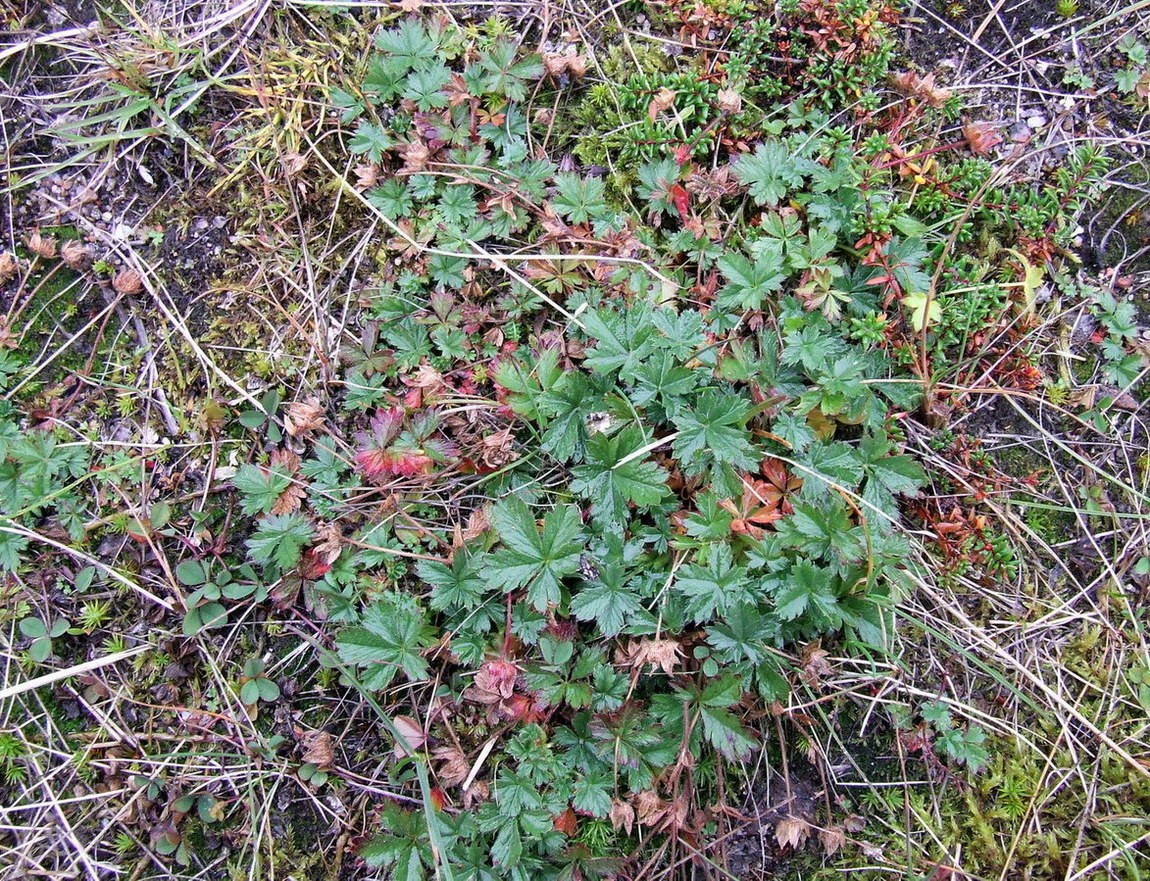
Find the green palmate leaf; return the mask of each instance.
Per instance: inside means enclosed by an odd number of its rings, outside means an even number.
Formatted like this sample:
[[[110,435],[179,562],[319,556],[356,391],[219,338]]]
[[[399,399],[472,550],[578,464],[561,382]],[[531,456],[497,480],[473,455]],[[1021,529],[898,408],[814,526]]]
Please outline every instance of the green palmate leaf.
[[[719,291],[719,304],[722,308],[736,310],[756,310],[760,308],[767,295],[780,289],[787,276],[785,271],[781,243],[770,239],[760,242],[756,259],[751,259],[736,252],[719,259],[719,266],[729,283]]]
[[[595,621],[603,635],[614,636],[622,630],[628,619],[641,609],[640,597],[628,586],[628,581],[622,568],[617,566],[603,566],[599,578],[589,586],[579,591],[572,603],[572,613],[581,621]]]
[[[523,101],[526,97],[526,81],[537,79],[543,74],[543,66],[538,56],[532,55],[517,59],[519,46],[509,41],[498,42],[487,52],[480,56],[478,64],[483,73],[483,89],[487,92],[505,97],[513,101]]]
[[[268,469],[246,463],[238,469],[233,481],[235,487],[242,495],[241,509],[247,515],[268,513],[282,494],[292,483],[292,477],[277,466]]]
[[[607,209],[604,197],[605,192],[603,180],[596,178],[583,178],[571,173],[563,173],[556,176],[557,193],[552,202],[552,206],[557,213],[574,223],[584,223]]]
[[[794,504],[794,513],[777,524],[778,532],[784,542],[798,548],[811,557],[848,562],[855,560],[865,553],[865,544],[862,528],[853,525],[841,497],[827,496],[816,502],[799,502]]]
[[[385,688],[400,671],[410,680],[420,681],[426,678],[428,667],[422,651],[434,643],[436,631],[425,623],[422,612],[406,597],[386,594],[382,599],[365,610],[358,626],[346,628],[336,640],[339,656],[344,663],[365,667],[364,684],[373,689]]]
[[[679,313],[666,307],[654,311],[652,322],[663,336],[654,340],[657,346],[666,350],[675,358],[682,361],[689,360],[706,342],[703,316],[695,310],[686,310]]]
[[[287,569],[298,563],[303,546],[314,538],[314,529],[311,523],[303,514],[297,512],[278,515],[269,515],[260,521],[259,527],[247,542],[250,557],[256,562],[265,563],[274,563],[282,569]]]
[[[647,202],[652,214],[675,214],[676,210],[672,188],[677,184],[682,173],[682,167],[671,157],[643,165],[638,172],[640,198]]]
[[[799,460],[802,466],[799,473],[804,479],[802,495],[808,498],[821,498],[829,495],[834,491],[854,491],[863,479],[863,471],[855,451],[847,443],[813,444]]]
[[[884,251],[894,277],[904,294],[924,294],[930,289],[931,277],[923,268],[923,263],[930,254],[920,238],[912,237],[903,239],[895,236]]]
[[[914,495],[926,482],[926,475],[921,466],[908,455],[889,455],[894,447],[885,437],[868,436],[859,444],[858,452],[866,479],[863,488],[863,498],[881,511],[893,518],[897,517],[898,510],[894,495]]]
[[[777,635],[779,630],[778,622],[762,614],[755,605],[739,602],[731,607],[722,621],[707,630],[708,642],[718,660],[727,664],[759,664],[770,656],[766,643]]]
[[[740,679],[730,674],[726,674],[708,683],[701,691],[694,687],[687,689],[676,689],[674,696],[664,696],[672,699],[660,701],[656,711],[665,717],[669,728],[682,728],[681,719],[674,719],[675,706],[687,705],[693,714],[697,714],[703,736],[720,754],[731,760],[741,760],[747,758],[757,745],[755,739],[743,727],[737,718],[729,709],[738,702],[742,694],[742,684]],[[694,749],[697,758],[699,752]]]
[[[417,568],[419,576],[432,587],[431,608],[440,611],[451,608],[470,609],[480,604],[486,586],[470,554],[458,551],[454,556],[450,565],[436,561],[421,561]]]
[[[420,68],[440,58],[438,51],[439,46],[438,35],[431,32],[418,19],[410,18],[401,22],[397,28],[380,31],[374,37],[375,46],[387,55],[401,62],[406,69]]]
[[[734,565],[729,544],[721,544],[714,548],[706,566],[691,563],[683,566],[679,571],[674,585],[686,596],[686,616],[694,622],[707,622],[717,614],[724,615],[734,606],[744,603],[754,604],[758,598],[748,578],[746,568]]]
[[[780,141],[770,141],[759,145],[754,154],[742,156],[735,165],[735,173],[740,182],[748,186],[750,194],[757,204],[775,206],[786,196],[789,188],[801,185],[802,177],[799,163],[788,146]]]
[[[423,70],[415,71],[408,76],[403,96],[415,103],[420,110],[427,111],[448,106],[448,96],[443,90],[450,80],[451,72],[444,64],[436,63]]]
[[[7,527],[7,529],[0,528],[0,570],[14,572],[19,568],[22,553],[28,546],[30,540],[27,536],[11,531],[13,521],[0,519],[0,527]]]
[[[604,408],[604,384],[601,377],[591,377],[581,372],[561,374],[537,401],[538,410],[547,418],[542,444],[544,449],[560,459],[581,458],[585,455],[587,432],[586,422],[590,415]]]
[[[702,706],[699,711],[704,733],[709,742],[724,756],[732,761],[746,759],[757,746],[756,741],[729,710]]]
[[[407,72],[407,65],[402,59],[380,55],[371,60],[363,85],[364,91],[372,96],[378,102],[391,100],[402,92],[403,86]]]
[[[760,455],[750,440],[745,424],[751,414],[749,402],[735,395],[709,387],[698,395],[693,409],[684,409],[677,417],[678,436],[674,443],[673,449],[682,469],[689,474],[698,474],[717,461],[745,470],[753,470],[757,467]]]
[[[602,308],[586,312],[582,320],[589,334],[599,342],[589,351],[583,364],[590,369],[602,373],[609,373],[618,369],[624,379],[631,378],[648,357],[654,346],[655,331],[651,323],[651,309],[643,304],[635,303],[622,313]]]
[[[578,510],[573,504],[556,508],[544,516],[542,531],[537,527],[534,515],[525,503],[513,497],[496,503],[492,513],[492,522],[504,547],[487,558],[484,570],[485,577],[508,593],[526,587],[528,602],[539,612],[561,601],[561,579],[578,571],[583,542],[581,521]]]
[[[366,121],[360,121],[349,144],[349,150],[355,154],[366,155],[372,162],[381,162],[384,152],[394,146],[394,142],[391,137],[380,125]]]
[[[612,437],[601,434],[592,435],[587,442],[587,464],[574,467],[575,480],[571,484],[572,491],[591,499],[593,516],[610,523],[621,523],[625,516],[629,501],[641,506],[656,505],[669,494],[665,471],[645,456],[627,459],[646,444],[647,440],[639,426],[630,425]]]
[[[699,380],[699,374],[685,367],[678,366],[671,352],[663,351],[653,355],[637,367],[634,373],[635,386],[628,393],[631,400],[637,407],[643,407],[656,401],[669,413],[675,411],[683,403],[683,399],[694,389]]]
[[[807,560],[800,560],[791,568],[788,578],[781,586],[776,594],[776,612],[783,620],[795,620],[813,607],[825,611],[832,610],[837,604],[837,598],[832,585],[833,580],[829,571],[813,564]]]
[[[371,867],[390,867],[388,878],[394,881],[423,881],[426,876],[424,868],[436,865],[428,837],[427,821],[419,812],[402,810],[397,806],[388,804],[381,810],[381,821],[384,833],[371,840],[360,852],[362,859]]]

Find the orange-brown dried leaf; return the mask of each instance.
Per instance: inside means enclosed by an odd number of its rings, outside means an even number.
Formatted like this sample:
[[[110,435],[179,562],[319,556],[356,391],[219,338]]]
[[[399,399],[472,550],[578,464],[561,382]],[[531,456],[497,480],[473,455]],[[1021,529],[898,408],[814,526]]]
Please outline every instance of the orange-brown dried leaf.
[[[287,405],[285,419],[285,428],[288,434],[293,437],[301,436],[323,428],[325,421],[324,409],[317,398],[313,397],[303,401],[292,402]]]
[[[553,821],[554,828],[558,831],[569,837],[574,837],[578,832],[578,818],[573,809],[569,808],[557,816]]]
[[[780,848],[790,847],[797,850],[804,845],[811,831],[810,824],[802,818],[790,816],[779,821],[775,829],[775,837]]]
[[[436,771],[437,778],[446,786],[454,786],[461,785],[467,778],[470,772],[470,763],[467,758],[458,747],[452,744],[437,747],[432,753],[433,758],[441,762]]]
[[[844,829],[841,826],[835,825],[819,831],[819,839],[822,845],[824,852],[827,856],[833,856],[840,850],[845,843],[846,837]]]
[[[626,835],[630,835],[632,831],[636,818],[635,809],[628,803],[624,801],[614,800],[610,810],[609,817],[613,830],[618,831],[622,829]]]
[[[978,155],[986,155],[996,146],[1003,142],[1003,137],[992,124],[985,122],[974,122],[964,125],[962,131],[972,152]]]
[[[639,671],[645,666],[657,667],[670,676],[682,659],[681,645],[676,641],[671,639],[644,638],[637,641],[631,641],[625,649],[620,649],[617,655],[619,662]]]
[[[27,245],[28,249],[38,256],[50,259],[56,257],[58,252],[58,242],[54,237],[42,234],[38,229],[30,234],[27,240]]]
[[[143,279],[139,272],[131,268],[124,268],[117,273],[114,277],[112,283],[113,288],[119,293],[126,295],[130,295],[138,293],[143,289]]]
[[[312,731],[301,731],[297,729],[297,737],[302,748],[302,762],[316,765],[319,769],[328,769],[334,764],[334,743],[331,733],[322,730]]]
[[[60,255],[63,262],[70,268],[78,271],[86,269],[91,264],[91,253],[89,248],[81,241],[73,239],[65,242],[61,247]]]

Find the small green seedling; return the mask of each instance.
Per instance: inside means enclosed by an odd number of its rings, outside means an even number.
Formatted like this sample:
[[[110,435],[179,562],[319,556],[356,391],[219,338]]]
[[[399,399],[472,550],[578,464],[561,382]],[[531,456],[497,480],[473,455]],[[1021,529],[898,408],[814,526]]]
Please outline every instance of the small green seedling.
[[[39,617],[35,616],[23,618],[19,623],[19,629],[24,636],[31,638],[32,642],[28,649],[28,656],[37,663],[44,663],[53,653],[53,640],[62,636],[67,632],[70,626],[69,622],[62,617],[57,617],[49,624]]]
[[[182,630],[185,636],[193,636],[206,629],[227,623],[228,611],[219,600],[224,599],[236,601],[250,598],[255,602],[262,602],[268,595],[267,588],[257,579],[251,567],[245,564],[237,570],[243,580],[234,580],[231,573],[225,570],[213,575],[207,562],[196,560],[189,560],[177,565],[176,575],[181,584],[196,589],[185,598],[186,612]]]
[[[265,662],[259,658],[250,658],[245,662],[240,687],[240,699],[247,706],[254,706],[260,701],[271,702],[277,700],[280,696],[280,690],[277,684],[265,675]]]
[[[328,781],[328,773],[320,768],[315,763],[305,763],[299,769],[298,773],[300,780],[316,788],[323,786]]]
[[[238,418],[240,423],[245,427],[253,431],[259,431],[261,427],[265,429],[268,439],[274,442],[279,442],[282,438],[282,433],[274,419],[282,400],[278,390],[269,390],[258,400],[261,408],[253,408],[241,412]]]

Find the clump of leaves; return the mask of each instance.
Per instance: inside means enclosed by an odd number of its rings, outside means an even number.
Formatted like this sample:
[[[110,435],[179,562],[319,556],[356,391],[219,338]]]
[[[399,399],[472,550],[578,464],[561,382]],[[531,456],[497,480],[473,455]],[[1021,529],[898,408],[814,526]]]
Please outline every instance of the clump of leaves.
[[[424,816],[390,804],[382,814],[384,833],[363,851],[370,863],[407,878],[429,877],[440,860],[459,867],[467,877],[580,877],[613,870],[637,824],[648,834],[687,837],[708,823],[723,763],[748,760],[765,746],[759,720],[784,699],[796,672],[796,647],[833,642],[841,651],[883,652],[890,646],[894,608],[912,580],[909,546],[898,525],[927,475],[903,446],[931,361],[966,344],[954,318],[973,274],[995,286],[924,216],[945,208],[919,194],[933,187],[984,204],[980,165],[947,176],[903,150],[901,138],[930,137],[931,114],[951,113],[945,89],[920,82],[897,111],[874,111],[856,130],[832,126],[831,108],[860,98],[860,80],[814,102],[769,106],[765,71],[741,69],[734,54],[716,67],[719,84],[685,71],[645,71],[628,80],[611,111],[623,130],[615,172],[545,158],[555,111],[533,113],[535,97],[559,109],[573,98],[579,79],[521,48],[500,27],[474,32],[409,18],[377,35],[366,81],[334,92],[367,201],[390,233],[376,291],[355,344],[343,352],[353,441],[344,452],[306,437],[235,474],[242,510],[253,519],[247,557],[265,579],[322,597],[346,625],[335,638],[338,663],[368,691],[384,690],[418,743],[396,752],[397,775],[430,763],[436,805],[450,802],[472,809],[439,817],[434,835]],[[875,82],[889,60],[885,3],[819,2],[802,6],[823,37],[803,31],[814,79],[834,74],[833,52],[855,56]],[[1048,191],[1016,223],[1041,237],[996,265],[1003,277],[1056,247],[1071,203]],[[978,728],[924,719],[923,742],[972,770],[985,764]],[[769,33],[735,41],[744,64],[769,54]],[[1075,193],[1095,167],[1087,157],[1057,185]],[[583,92],[578,118],[608,106],[600,87]],[[246,696],[266,700],[259,670],[244,674]],[[982,317],[999,321],[1010,305],[1009,293]]]

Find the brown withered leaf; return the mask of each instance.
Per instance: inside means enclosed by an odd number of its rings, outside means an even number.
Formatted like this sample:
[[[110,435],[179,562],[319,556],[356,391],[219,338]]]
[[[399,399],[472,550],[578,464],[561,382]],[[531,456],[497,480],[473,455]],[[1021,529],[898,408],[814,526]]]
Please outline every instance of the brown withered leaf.
[[[634,808],[628,803],[624,801],[614,800],[610,810],[609,817],[612,827],[616,831],[622,829],[626,835],[630,835],[634,825],[636,817]]]
[[[972,122],[963,126],[962,132],[967,141],[970,148],[976,155],[986,155],[996,146],[1003,142],[1003,137],[992,124],[985,122]]]
[[[30,234],[27,240],[27,245],[28,249],[38,256],[50,259],[56,257],[58,252],[58,245],[57,241],[54,237],[45,235],[38,230]]]
[[[423,0],[398,0],[397,5],[400,10],[405,12],[412,13],[419,11],[423,6]]]
[[[569,807],[562,813],[557,816],[553,821],[554,828],[558,831],[569,837],[575,836],[578,832],[578,818],[573,809]]]
[[[421,141],[414,141],[405,145],[400,152],[404,160],[403,171],[409,173],[418,173],[426,168],[431,152],[427,144]]]
[[[574,79],[582,79],[586,73],[588,65],[588,60],[586,56],[577,54],[569,54],[567,64],[567,71]]]
[[[303,751],[301,758],[302,762],[316,765],[320,769],[330,768],[334,762],[334,745],[332,736],[329,732],[321,730],[309,731],[303,731],[296,729],[297,738]]]
[[[376,186],[379,180],[379,166],[374,163],[368,162],[362,162],[353,167],[353,171],[356,176],[355,188],[360,191],[366,190]]]
[[[484,508],[476,508],[469,516],[467,524],[462,531],[461,535],[461,539],[466,542],[472,541],[485,533],[490,527],[490,523],[487,510]]]
[[[952,95],[951,91],[936,85],[934,73],[923,76],[913,71],[906,71],[892,77],[894,87],[908,97],[918,97],[933,107],[942,108]]]
[[[287,405],[285,419],[285,428],[289,436],[296,437],[321,429],[324,425],[325,419],[324,409],[317,398],[313,397],[303,401],[292,402]]]
[[[821,679],[833,673],[833,668],[827,660],[830,656],[828,652],[821,647],[821,642],[817,640],[804,647],[801,658],[802,664],[800,675],[804,682],[813,687],[817,685]]]
[[[810,833],[811,827],[807,821],[799,817],[789,816],[779,821],[775,829],[775,837],[780,848],[790,847],[796,850],[800,849],[805,843]]]
[[[819,838],[823,847],[824,853],[828,856],[832,856],[840,850],[846,841],[846,837],[844,829],[841,826],[835,825],[819,831]]]
[[[294,475],[298,472],[301,464],[300,456],[296,453],[285,448],[280,448],[273,451],[270,457],[269,465],[274,468],[278,468],[287,474]]]
[[[454,107],[466,104],[471,100],[471,96],[468,90],[466,83],[461,74],[457,73],[453,73],[443,91],[447,94],[449,106]]]
[[[408,748],[413,751],[421,749],[427,742],[427,734],[419,724],[410,716],[402,715],[396,715],[392,720],[395,727],[406,743],[406,747],[397,737],[394,749],[395,758],[403,758],[410,754]]]
[[[668,802],[653,790],[644,790],[638,794],[635,800],[637,818],[641,825],[655,826],[663,820],[668,810]]]
[[[73,239],[65,242],[61,248],[61,259],[71,269],[79,271],[86,269],[91,264],[91,253],[89,248],[81,241]]]
[[[114,277],[112,283],[113,288],[119,293],[129,295],[139,293],[143,288],[143,279],[139,272],[131,268],[124,268],[117,273]]]
[[[736,114],[740,112],[742,108],[742,99],[738,92],[732,89],[726,88],[719,90],[716,96],[717,103],[720,110],[725,113],[732,114]]]
[[[281,161],[286,175],[290,178],[296,176],[306,168],[308,161],[308,157],[298,152],[292,151],[284,153],[281,157]]]
[[[557,80],[561,75],[567,71],[567,60],[568,56],[560,53],[551,53],[549,52],[542,55],[542,61],[545,75],[553,80]]]
[[[19,269],[19,265],[16,256],[11,252],[0,253],[0,283],[8,281],[18,273]]]
[[[339,556],[342,549],[342,533],[337,523],[320,523],[317,529],[318,542],[310,549],[324,562],[331,565]]]
[[[518,458],[513,433],[507,428],[486,436],[481,440],[479,458],[481,463],[490,468],[497,468],[514,461]]]
[[[436,772],[439,781],[446,786],[454,786],[462,784],[467,778],[470,772],[470,763],[467,758],[458,747],[452,744],[437,747],[432,753],[433,758],[441,762]]]
[[[475,780],[467,789],[463,791],[463,807],[466,809],[471,809],[476,805],[481,804],[489,800],[490,794],[490,788],[489,783],[485,780]]]
[[[281,493],[272,506],[270,513],[276,515],[291,513],[299,510],[306,495],[306,491],[300,484],[293,482]]]
[[[298,510],[306,496],[306,491],[303,486],[298,483],[293,482],[282,492],[273,505],[271,514],[282,514],[291,513]],[[298,472],[301,462],[300,457],[295,453],[283,448],[274,450],[270,458],[270,465],[289,475],[294,475]]]
[[[617,653],[618,662],[630,666],[637,671],[647,665],[659,668],[668,675],[672,674],[682,658],[681,646],[676,640],[670,639],[643,638],[636,641],[632,641],[624,648],[619,649]]]
[[[660,113],[674,106],[676,92],[670,88],[662,87],[656,93],[649,103],[647,113],[649,120],[653,123]]]

